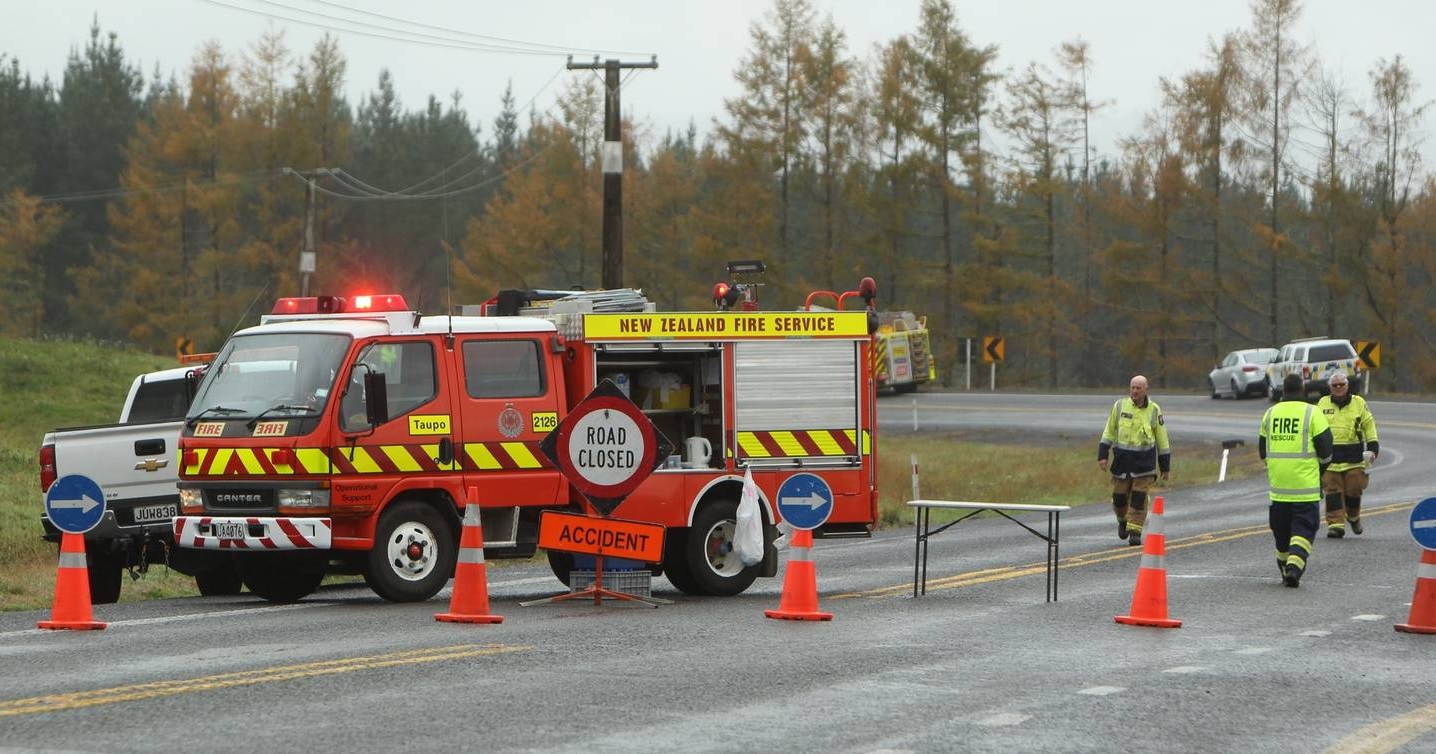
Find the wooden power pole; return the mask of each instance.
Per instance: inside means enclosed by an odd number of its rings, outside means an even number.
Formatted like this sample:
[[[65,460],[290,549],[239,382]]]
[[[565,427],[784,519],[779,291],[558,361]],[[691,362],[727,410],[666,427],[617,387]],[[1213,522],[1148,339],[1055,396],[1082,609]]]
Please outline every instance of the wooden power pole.
[[[623,63],[613,58],[600,63],[596,56],[592,63],[574,63],[571,56],[568,61],[568,69],[605,70],[605,140],[602,151],[602,167],[604,178],[602,241],[603,245],[602,276],[601,287],[607,289],[623,288],[622,172],[623,168],[620,99],[620,69],[657,68],[656,55],[648,63]]]

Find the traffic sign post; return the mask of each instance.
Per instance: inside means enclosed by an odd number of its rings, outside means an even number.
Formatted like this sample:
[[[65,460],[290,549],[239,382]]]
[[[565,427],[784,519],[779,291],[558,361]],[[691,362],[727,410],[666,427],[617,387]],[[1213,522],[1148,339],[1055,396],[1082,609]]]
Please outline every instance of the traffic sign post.
[[[94,528],[102,520],[105,510],[105,496],[100,486],[88,477],[77,475],[67,475],[56,480],[45,493],[45,515],[62,532],[82,534]]]
[[[984,336],[982,346],[983,362],[990,364],[990,391],[995,391],[995,372],[997,363],[1003,362],[1005,357],[1005,346],[1003,336]]]
[[[57,479],[45,492],[45,515],[62,533],[54,598],[51,620],[37,622],[40,629],[96,630],[105,628],[107,623],[93,620],[86,556],[86,547],[83,534],[97,526],[105,514],[105,496],[101,487],[90,478],[78,475],[69,475]]]
[[[642,537],[624,529],[642,525],[634,522],[607,521],[612,512],[674,451],[674,446],[653,424],[645,413],[606,378],[558,424],[540,444],[540,450],[548,456],[598,515],[592,526],[575,528],[573,515],[546,515],[541,517],[539,537],[549,549],[595,555],[595,580],[591,588],[519,604],[523,606],[592,596],[595,606],[605,597],[634,602],[653,607],[671,602],[653,597],[642,597],[602,588],[603,555],[658,562],[662,556],[662,527],[640,533]],[[617,544],[639,540],[657,547],[621,547]]]
[[[791,476],[780,485],[777,493],[778,509],[784,520],[797,529],[810,530],[822,525],[832,513],[834,498],[831,488],[825,480],[816,475],[804,472]]]
[[[1412,509],[1410,519],[1410,530],[1413,537],[1420,546],[1428,550],[1436,550],[1436,496],[1419,501]]]

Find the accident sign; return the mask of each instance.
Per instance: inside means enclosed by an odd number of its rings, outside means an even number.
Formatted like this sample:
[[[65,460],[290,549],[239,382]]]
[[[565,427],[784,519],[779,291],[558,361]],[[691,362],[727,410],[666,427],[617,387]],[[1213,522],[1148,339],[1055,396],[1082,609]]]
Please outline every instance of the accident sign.
[[[541,515],[538,546],[543,549],[627,559],[645,562],[661,562],[663,554],[664,526],[610,518],[590,517],[546,510]]]

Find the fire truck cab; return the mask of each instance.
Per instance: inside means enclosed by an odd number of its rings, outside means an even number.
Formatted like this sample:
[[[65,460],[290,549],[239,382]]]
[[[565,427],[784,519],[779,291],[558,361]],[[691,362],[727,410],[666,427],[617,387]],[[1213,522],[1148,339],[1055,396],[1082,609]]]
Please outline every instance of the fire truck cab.
[[[777,488],[799,471],[822,475],[833,490],[833,512],[817,536],[867,536],[877,516],[874,395],[868,319],[863,312],[651,311],[593,312],[593,295],[529,305],[537,297],[518,294],[501,306],[467,307],[458,315],[420,316],[397,295],[280,299],[272,314],[229,338],[198,388],[179,440],[181,513],[173,522],[179,546],[230,552],[248,590],[267,600],[288,603],[313,592],[326,574],[360,574],[376,593],[390,601],[428,600],[454,575],[463,506],[480,505],[486,557],[528,557],[535,553],[542,510],[584,511],[584,501],[538,446],[565,415],[605,378],[621,386],[681,453],[665,462],[614,511],[614,517],[666,526],[664,561],[650,566],[687,594],[734,595],[776,569]],[[745,568],[732,551],[733,526],[744,474],[750,468],[759,489],[768,546],[764,563]],[[566,584],[573,565],[570,554],[550,552],[550,565]]]

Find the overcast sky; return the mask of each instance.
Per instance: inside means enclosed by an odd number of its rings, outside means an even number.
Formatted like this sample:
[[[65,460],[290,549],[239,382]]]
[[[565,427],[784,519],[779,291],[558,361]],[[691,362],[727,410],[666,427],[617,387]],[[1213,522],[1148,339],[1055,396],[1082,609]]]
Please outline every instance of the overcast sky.
[[[449,93],[461,91],[471,119],[488,135],[503,89],[511,79],[517,104],[547,110],[567,79],[595,73],[565,71],[565,55],[483,51],[394,39],[406,21],[449,30],[448,35],[484,35],[524,47],[545,46],[576,53],[576,60],[590,61],[595,53],[633,63],[657,55],[658,70],[633,72],[622,92],[624,112],[661,132],[685,130],[691,120],[706,135],[714,117],[723,117],[723,101],[738,94],[733,74],[750,48],[750,26],[771,12],[772,0],[621,0],[552,0],[548,2],[472,0],[142,0],[46,0],[16,12],[21,0],[11,0],[0,33],[0,53],[18,59],[23,71],[60,80],[70,50],[83,48],[96,13],[103,32],[116,32],[126,54],[149,78],[156,67],[182,78],[201,42],[216,39],[233,55],[248,49],[270,23],[283,30],[291,50],[307,53],[326,28],[337,36],[347,61],[351,104],[375,88],[381,68],[389,68],[406,110],[421,108],[431,93],[447,102]],[[1249,0],[954,0],[960,26],[977,44],[997,46],[1000,70],[1053,61],[1052,50],[1062,42],[1079,36],[1090,43],[1095,62],[1090,95],[1115,102],[1094,121],[1095,147],[1110,156],[1119,137],[1135,132],[1142,115],[1156,105],[1158,77],[1176,77],[1201,65],[1208,40],[1250,25]],[[1364,99],[1369,91],[1368,72],[1377,59],[1403,55],[1417,79],[1419,99],[1436,97],[1436,48],[1430,42],[1436,5],[1426,0],[1307,0],[1298,32],[1343,79],[1351,93]],[[868,57],[874,45],[917,29],[920,0],[813,0],[820,18],[829,14],[846,33],[852,55]],[[441,30],[409,26],[420,34],[441,35]]]

